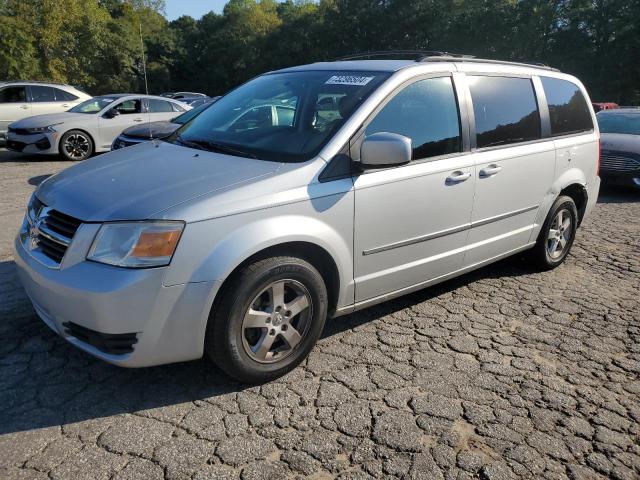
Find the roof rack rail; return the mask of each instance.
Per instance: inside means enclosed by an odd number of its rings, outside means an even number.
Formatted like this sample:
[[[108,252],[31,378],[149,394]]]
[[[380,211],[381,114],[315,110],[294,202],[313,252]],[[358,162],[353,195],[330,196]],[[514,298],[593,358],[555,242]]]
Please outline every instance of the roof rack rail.
[[[561,70],[542,63],[530,62],[520,62],[486,59],[478,58],[471,56],[446,56],[438,55],[436,56],[428,56],[415,60],[419,62],[441,62],[445,61],[456,62],[483,63],[488,63],[504,65],[518,66],[539,68],[557,72]]]
[[[423,58],[432,57],[444,57],[442,56],[458,57],[457,54],[442,51],[428,50],[389,50],[387,51],[371,51],[352,54],[341,57],[335,59],[335,61],[353,60],[364,59],[369,59],[377,57],[398,57],[402,56],[407,57],[413,57],[418,61]]]

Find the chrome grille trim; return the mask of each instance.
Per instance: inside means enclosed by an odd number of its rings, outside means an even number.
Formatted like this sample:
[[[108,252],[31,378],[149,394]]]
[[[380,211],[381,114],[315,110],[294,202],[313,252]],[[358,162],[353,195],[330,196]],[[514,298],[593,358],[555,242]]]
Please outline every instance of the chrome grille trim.
[[[20,240],[26,251],[36,260],[49,268],[59,268],[78,228],[80,227],[81,221],[57,211],[43,204],[34,196],[28,207],[23,226],[20,232]],[[66,235],[61,232],[70,233]]]

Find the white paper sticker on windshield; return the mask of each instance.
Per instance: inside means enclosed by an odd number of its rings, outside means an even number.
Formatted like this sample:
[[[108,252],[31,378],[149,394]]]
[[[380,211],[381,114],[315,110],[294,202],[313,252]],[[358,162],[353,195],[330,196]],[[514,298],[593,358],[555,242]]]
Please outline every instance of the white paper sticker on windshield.
[[[341,85],[346,85],[363,86],[369,83],[374,77],[354,76],[341,76],[333,76],[328,79],[324,84]]]

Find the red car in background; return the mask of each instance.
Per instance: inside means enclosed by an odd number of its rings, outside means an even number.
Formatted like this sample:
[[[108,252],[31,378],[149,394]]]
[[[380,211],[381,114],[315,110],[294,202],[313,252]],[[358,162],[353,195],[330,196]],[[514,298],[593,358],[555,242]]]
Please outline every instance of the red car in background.
[[[618,104],[611,102],[595,102],[591,104],[593,107],[595,112],[598,112],[604,110],[616,109],[620,108]]]

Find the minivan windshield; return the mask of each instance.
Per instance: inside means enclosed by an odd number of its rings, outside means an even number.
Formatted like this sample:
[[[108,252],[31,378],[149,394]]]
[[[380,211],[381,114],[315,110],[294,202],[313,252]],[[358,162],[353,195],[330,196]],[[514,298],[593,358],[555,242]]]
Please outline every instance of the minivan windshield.
[[[102,97],[94,97],[83,102],[75,106],[67,111],[77,113],[94,114],[100,112],[104,108],[116,99],[112,97]]]
[[[640,113],[624,113],[602,112],[597,115],[598,124],[601,133],[614,133],[625,134],[640,135]]]
[[[305,161],[315,156],[352,113],[390,74],[385,72],[315,71],[303,71],[267,74],[254,79],[225,95],[195,118],[180,128],[165,141],[194,148],[225,153],[231,155],[285,162]]]

